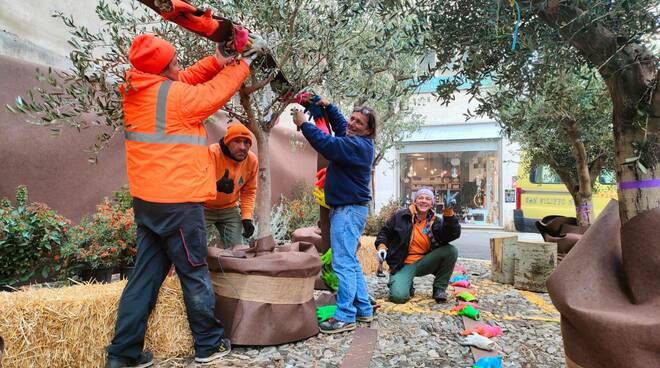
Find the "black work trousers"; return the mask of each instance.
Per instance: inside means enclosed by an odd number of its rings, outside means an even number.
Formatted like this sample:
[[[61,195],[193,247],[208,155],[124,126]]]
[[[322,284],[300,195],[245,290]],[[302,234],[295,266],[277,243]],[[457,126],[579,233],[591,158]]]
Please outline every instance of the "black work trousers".
[[[107,349],[108,357],[127,361],[137,359],[143,350],[144,340],[148,318],[156,302],[161,285],[173,263],[181,283],[188,321],[194,339],[195,353],[196,357],[206,357],[212,354],[221,343],[224,333],[223,324],[214,317],[215,299],[206,260],[207,250],[203,206],[198,203],[188,203],[168,204],[148,202],[135,198],[133,204],[137,229],[137,245],[138,251],[134,270],[123,292],[120,300],[114,338]]]

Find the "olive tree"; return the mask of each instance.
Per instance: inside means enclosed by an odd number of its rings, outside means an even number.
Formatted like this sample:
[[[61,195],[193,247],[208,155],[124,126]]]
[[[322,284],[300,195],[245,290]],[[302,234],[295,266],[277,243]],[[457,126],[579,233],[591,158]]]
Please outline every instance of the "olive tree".
[[[341,7],[335,1],[321,2],[306,0],[276,1],[239,0],[227,1],[204,0],[194,3],[198,6],[212,8],[214,12],[243,25],[266,40],[290,86],[274,83],[276,72],[254,66],[251,75],[240,90],[237,97],[224,108],[228,115],[246,125],[256,137],[260,165],[256,217],[260,224],[258,237],[268,233],[271,213],[271,182],[269,140],[271,130],[278,122],[294,94],[306,88],[322,88],[322,84],[335,85],[346,83],[346,66],[361,65],[365,58],[384,58],[382,54],[350,52],[355,48],[368,46],[374,40],[385,38],[376,34],[384,30],[367,14],[357,16]],[[187,66],[213,52],[214,44],[163,19],[136,1],[109,0],[99,1],[96,11],[102,26],[97,33],[76,24],[73,16],[59,13],[54,15],[62,20],[70,30],[71,60],[74,68],[66,71],[50,70],[38,73],[38,78],[45,84],[28,91],[26,98],[19,97],[14,105],[8,107],[13,111],[26,114],[32,123],[47,126],[56,134],[64,126],[70,126],[80,130],[92,127],[102,128],[97,140],[90,148],[91,160],[123,129],[123,113],[121,107],[121,98],[117,85],[124,82],[124,74],[128,67],[127,52],[134,35],[147,32],[155,33],[176,45],[180,64]]]
[[[578,222],[582,225],[589,225],[593,219],[592,200],[592,192],[603,168],[612,169],[614,153],[611,129],[611,103],[604,85],[593,72],[586,71],[579,74],[560,72],[553,77],[548,78],[535,93],[520,93],[511,90],[495,92],[490,99],[494,109],[491,114],[501,125],[506,135],[512,140],[520,144],[525,156],[525,163],[531,166],[545,164],[553,169],[567,188],[574,201]]]

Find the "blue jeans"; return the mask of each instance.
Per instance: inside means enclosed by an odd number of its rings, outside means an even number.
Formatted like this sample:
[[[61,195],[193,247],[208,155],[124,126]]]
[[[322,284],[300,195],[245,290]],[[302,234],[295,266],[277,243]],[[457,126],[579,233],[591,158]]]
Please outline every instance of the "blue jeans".
[[[370,316],[374,313],[369,300],[365,279],[359,262],[356,253],[360,237],[364,230],[368,213],[368,206],[348,205],[333,208],[330,213],[330,230],[332,254],[332,267],[338,278],[339,282],[337,294],[337,308],[334,318],[340,321],[352,323],[356,321],[356,316]]]
[[[135,198],[133,204],[137,229],[137,245],[138,251],[134,270],[122,294],[119,305],[114,337],[107,349],[108,357],[124,361],[137,360],[142,351],[148,318],[156,302],[160,287],[173,263],[181,284],[189,324],[193,337],[197,357],[206,357],[212,354],[221,343],[224,335],[223,325],[214,317],[215,299],[206,261],[207,252],[203,208],[201,204],[194,203],[165,204],[148,202]]]

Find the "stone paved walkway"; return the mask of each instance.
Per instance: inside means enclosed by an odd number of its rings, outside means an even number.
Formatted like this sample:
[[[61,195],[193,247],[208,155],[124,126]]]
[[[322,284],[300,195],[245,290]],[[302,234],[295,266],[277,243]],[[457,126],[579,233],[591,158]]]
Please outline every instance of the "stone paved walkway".
[[[406,304],[398,305],[387,302],[387,278],[368,276],[369,292],[382,304],[376,319],[369,325],[360,325],[378,329],[378,341],[370,367],[374,368],[389,367],[444,367],[448,368],[471,367],[474,362],[468,348],[459,344],[460,336],[463,326],[459,317],[452,315],[451,309],[455,304],[454,299],[445,304],[437,304],[430,298],[433,278],[429,276],[415,279],[416,296]],[[459,259],[459,264],[466,268],[478,296],[483,319],[504,328],[504,335],[493,339],[502,347],[504,354],[504,367],[517,368],[552,368],[565,367],[559,322],[559,315],[552,305],[547,294],[518,291],[511,286],[493,283],[489,278],[489,261],[483,261]],[[273,347],[236,347],[228,357],[214,366],[219,367],[305,367],[324,368],[339,367],[352,339],[352,332],[335,335],[320,335],[300,342]],[[195,367],[190,359],[160,360],[159,367]]]

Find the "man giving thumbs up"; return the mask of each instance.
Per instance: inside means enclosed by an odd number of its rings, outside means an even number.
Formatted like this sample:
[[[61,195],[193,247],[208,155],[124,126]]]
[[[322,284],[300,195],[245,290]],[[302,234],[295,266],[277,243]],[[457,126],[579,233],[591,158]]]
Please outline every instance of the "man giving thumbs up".
[[[243,238],[248,239],[254,234],[254,227],[252,218],[256,199],[258,163],[256,155],[250,151],[253,141],[251,132],[243,125],[238,122],[228,127],[226,135],[219,142],[209,147],[214,164],[216,175],[216,198],[208,201],[204,204],[205,219],[207,234],[215,225],[219,232],[219,240],[224,248],[230,248],[238,244],[245,244]]]

